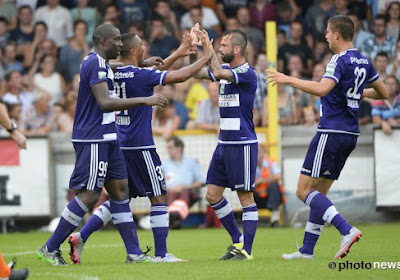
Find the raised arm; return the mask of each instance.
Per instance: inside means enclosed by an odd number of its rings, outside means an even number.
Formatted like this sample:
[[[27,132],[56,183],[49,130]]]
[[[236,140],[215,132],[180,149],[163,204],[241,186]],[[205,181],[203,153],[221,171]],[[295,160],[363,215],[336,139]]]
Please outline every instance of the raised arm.
[[[197,73],[202,70],[202,67],[210,60],[213,50],[213,46],[206,33],[201,38],[202,45],[204,49],[204,53],[202,57],[193,63],[176,71],[169,72],[166,77],[165,82],[168,83],[175,83],[182,82],[192,77]],[[189,37],[189,44],[191,44]]]
[[[178,59],[185,56],[194,54],[196,52],[190,49],[192,48],[192,47],[190,35],[186,34],[185,33],[182,37],[182,41],[178,49],[169,56],[164,60],[164,64],[155,67],[159,70],[166,70],[170,68],[175,62]]]
[[[4,127],[10,134],[10,135],[14,141],[16,141],[17,144],[20,149],[26,149],[26,139],[25,137],[22,133],[17,130],[16,126],[10,119],[7,112],[6,106],[0,102],[0,125]]]
[[[374,99],[384,99],[388,98],[388,91],[382,80],[379,77],[379,79],[375,81],[371,84],[372,88],[366,89],[364,89],[363,94],[363,98],[366,97],[368,97]]]
[[[266,70],[267,74],[266,78],[268,83],[272,83],[272,85],[279,84],[287,84],[304,92],[314,95],[322,97],[326,95],[333,89],[336,84],[333,80],[327,78],[323,78],[320,82],[303,80],[293,77],[288,76],[282,73],[272,70]]]
[[[92,86],[92,90],[99,106],[101,111],[120,111],[136,107],[141,105],[152,106],[157,106],[164,107],[167,105],[168,101],[166,97],[156,94],[149,97],[128,98],[124,99],[116,98],[112,98],[109,93],[107,82],[103,81],[95,84]]]

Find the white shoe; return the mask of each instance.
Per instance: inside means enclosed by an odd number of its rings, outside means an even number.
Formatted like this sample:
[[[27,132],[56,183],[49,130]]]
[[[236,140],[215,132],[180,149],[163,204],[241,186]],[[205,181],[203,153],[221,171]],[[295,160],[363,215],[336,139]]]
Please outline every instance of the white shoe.
[[[188,260],[180,259],[176,257],[173,254],[167,253],[166,254],[164,257],[155,257],[150,261],[153,262],[164,262],[168,263],[183,262],[188,262]]]
[[[351,246],[356,242],[361,239],[362,234],[361,231],[354,227],[353,226],[348,234],[341,237],[341,242],[339,251],[336,253],[335,257],[336,259],[340,259],[344,257],[349,253],[350,249]]]
[[[296,252],[289,254],[284,254],[282,255],[282,259],[286,260],[303,259],[314,259],[314,256],[312,255],[304,254],[299,251],[296,251]]]

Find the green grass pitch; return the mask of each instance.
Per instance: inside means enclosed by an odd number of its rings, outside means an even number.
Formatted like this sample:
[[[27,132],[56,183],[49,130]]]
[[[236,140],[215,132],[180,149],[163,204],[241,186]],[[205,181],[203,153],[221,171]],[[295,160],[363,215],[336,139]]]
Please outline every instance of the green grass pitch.
[[[253,249],[254,261],[219,261],[218,258],[224,253],[230,242],[228,235],[224,229],[186,229],[170,231],[168,239],[169,251],[179,257],[189,259],[189,263],[167,263],[125,264],[126,253],[121,239],[117,231],[103,231],[95,233],[86,243],[81,265],[76,266],[72,265],[65,267],[53,267],[37,258],[36,251],[47,239],[51,234],[34,232],[6,234],[0,235],[0,248],[7,263],[12,257],[17,256],[17,268],[28,267],[30,271],[29,279],[68,279],[89,280],[110,279],[114,280],[135,279],[183,279],[187,280],[198,279],[307,279],[400,279],[400,244],[399,240],[400,224],[396,224],[356,225],[363,233],[363,239],[353,246],[349,255],[341,261],[332,259],[339,247],[340,235],[334,227],[325,227],[314,253],[316,258],[311,260],[285,261],[281,259],[282,253],[290,253],[296,251],[295,242],[302,243],[303,229],[286,228],[274,229],[259,227],[257,232]],[[151,231],[140,230],[138,233],[142,249],[153,244]],[[396,269],[374,269],[374,262],[396,262]],[[68,263],[68,245],[65,241],[61,248],[63,255]],[[369,269],[361,269],[362,261],[365,268],[370,262],[373,266]],[[333,261],[336,265],[336,269],[331,269],[327,266]],[[339,270],[340,265],[347,265],[347,269]],[[351,270],[350,263],[354,266]]]

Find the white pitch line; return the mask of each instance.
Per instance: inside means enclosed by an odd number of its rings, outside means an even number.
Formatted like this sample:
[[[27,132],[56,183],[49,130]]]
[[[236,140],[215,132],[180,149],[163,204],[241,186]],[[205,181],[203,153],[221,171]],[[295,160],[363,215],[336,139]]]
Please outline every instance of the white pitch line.
[[[122,244],[105,244],[101,245],[89,245],[85,246],[86,249],[97,248],[107,248],[116,247],[120,247],[125,246]],[[12,253],[2,254],[2,255],[6,257],[9,256],[16,256],[25,255],[34,254],[38,252],[37,250],[33,251],[29,251]],[[65,250],[69,249],[69,246],[65,245],[67,246],[62,246],[62,249]]]
[[[68,273],[70,274],[60,273],[47,272],[43,273],[36,273],[34,272],[29,274],[32,276],[55,276],[58,278],[56,279],[65,278],[70,279],[89,280],[100,280],[100,278],[96,276],[84,275],[80,275],[78,279],[76,274]]]

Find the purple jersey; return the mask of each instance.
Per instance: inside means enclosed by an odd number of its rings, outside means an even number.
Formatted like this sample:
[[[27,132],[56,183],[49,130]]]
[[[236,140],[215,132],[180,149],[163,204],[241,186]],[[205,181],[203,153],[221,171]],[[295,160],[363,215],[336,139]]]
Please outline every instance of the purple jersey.
[[[257,77],[253,68],[247,63],[246,63],[232,69],[226,64],[222,65],[222,69],[227,69],[231,71],[234,79],[232,83],[225,80],[220,80],[219,111],[220,109],[220,125],[219,144],[248,144],[257,142],[257,137],[255,133],[253,119],[253,110],[255,94],[257,87]],[[216,80],[212,73],[208,70],[210,77],[213,82]]]
[[[98,54],[94,52],[90,52],[82,61],[80,73],[80,81],[76,108],[72,136],[72,142],[100,142],[116,140],[115,121],[115,112],[102,112],[99,107],[91,88],[95,84],[103,81],[107,82],[110,96],[115,97],[114,80],[114,74],[106,60]]]
[[[119,112],[117,112],[117,127],[118,139],[121,149],[126,150],[135,150],[155,148],[152,132],[152,106],[137,106],[137,107]],[[147,97],[153,95],[153,88],[157,85],[165,85],[165,79],[167,71],[154,70],[150,68],[141,68],[133,66],[126,66],[118,68],[115,74],[115,81],[117,92],[120,98]]]
[[[331,79],[336,83],[335,87],[325,96],[321,98],[320,117],[320,122],[316,131],[328,133],[343,133],[359,135],[359,125],[357,113],[362,97],[363,90],[366,84],[376,81],[379,77],[370,61],[359,53],[358,49],[348,49],[332,57],[326,68],[326,71],[323,77]]]

